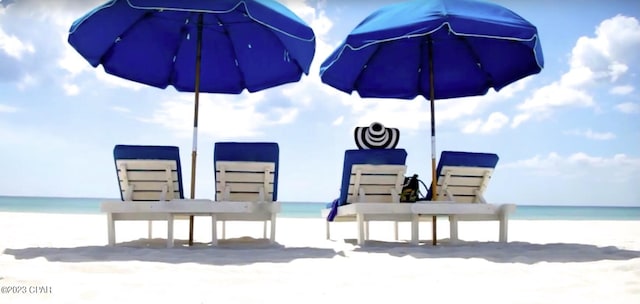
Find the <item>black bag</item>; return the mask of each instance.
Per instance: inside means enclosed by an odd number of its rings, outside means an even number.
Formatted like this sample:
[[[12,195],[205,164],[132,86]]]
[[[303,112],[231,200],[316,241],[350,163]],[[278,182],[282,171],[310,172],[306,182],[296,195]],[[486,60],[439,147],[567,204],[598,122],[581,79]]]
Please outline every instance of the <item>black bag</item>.
[[[413,176],[409,177],[405,177],[402,191],[400,195],[400,202],[407,202],[412,203],[418,201],[419,191],[419,182],[418,175],[414,174]]]

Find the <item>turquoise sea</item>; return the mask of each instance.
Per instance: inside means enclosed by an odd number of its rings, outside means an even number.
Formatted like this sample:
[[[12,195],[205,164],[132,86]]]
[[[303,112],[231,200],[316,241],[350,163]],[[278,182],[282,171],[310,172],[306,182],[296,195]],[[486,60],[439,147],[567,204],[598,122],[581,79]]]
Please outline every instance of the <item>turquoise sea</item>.
[[[640,207],[608,207],[586,206],[544,206],[518,205],[515,213],[511,218],[516,219],[539,220],[640,220]],[[49,213],[80,214],[100,214],[100,204],[105,198],[77,198],[0,196],[0,212],[26,212]],[[294,218],[320,218],[320,211],[327,203],[295,202],[283,202],[280,216]]]

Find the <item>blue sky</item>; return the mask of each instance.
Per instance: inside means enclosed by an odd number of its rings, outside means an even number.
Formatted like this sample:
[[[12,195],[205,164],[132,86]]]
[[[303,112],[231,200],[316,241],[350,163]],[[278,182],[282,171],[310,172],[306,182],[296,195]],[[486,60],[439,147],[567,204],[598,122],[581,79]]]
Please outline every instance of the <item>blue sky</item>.
[[[492,91],[485,96],[436,101],[437,150],[494,152],[501,158],[486,195],[488,201],[498,203],[561,205],[640,205],[640,55],[640,0],[496,1],[519,14],[538,27],[545,58],[545,69],[540,73],[515,83],[497,93]],[[72,22],[103,1],[85,0],[0,0],[0,195],[96,197],[118,197],[118,189],[112,155],[114,144],[176,145],[180,147],[186,189],[189,185],[193,94],[148,87],[107,75],[101,67],[94,69],[67,44],[67,32]],[[355,126],[366,126],[375,121],[401,129],[400,146],[408,151],[408,172],[420,174],[428,183],[430,168],[429,105],[423,97],[412,101],[360,99],[357,94],[348,95],[321,83],[317,72],[321,63],[357,23],[380,6],[397,1],[381,0],[333,0],[315,1],[290,0],[281,1],[313,27],[317,38],[316,54],[310,75],[297,82],[257,93],[240,95],[202,94],[201,99],[196,197],[212,199],[214,191],[212,155],[214,141],[274,141],[279,143],[281,152],[279,198],[284,201],[328,202],[338,196],[344,150],[355,148],[352,132]]]

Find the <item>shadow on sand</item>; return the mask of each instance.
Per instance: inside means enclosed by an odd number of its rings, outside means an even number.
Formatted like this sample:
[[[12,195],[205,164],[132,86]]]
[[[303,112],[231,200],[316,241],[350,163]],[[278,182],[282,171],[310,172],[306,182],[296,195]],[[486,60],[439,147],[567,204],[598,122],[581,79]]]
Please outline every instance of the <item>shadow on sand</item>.
[[[42,257],[49,261],[64,262],[95,262],[118,261],[137,261],[171,263],[193,263],[215,265],[244,265],[267,262],[272,263],[286,263],[293,260],[314,258],[329,259],[337,255],[336,250],[325,248],[295,247],[286,247],[277,243],[269,244],[268,240],[247,238],[221,240],[216,247],[206,243],[196,243],[191,247],[187,246],[187,240],[175,240],[175,248],[166,248],[166,239],[142,239],[128,242],[118,243],[114,246],[91,246],[64,248],[39,247],[16,249],[6,248],[3,253],[13,256],[17,259],[33,259]]]
[[[555,263],[586,262],[605,260],[628,260],[640,258],[640,251],[621,249],[614,246],[599,247],[594,245],[567,243],[559,243],[539,244],[524,242],[511,242],[507,243],[491,242],[468,242],[460,241],[451,243],[445,240],[436,246],[432,246],[430,241],[417,246],[408,243],[369,241],[364,246],[356,248],[355,252],[366,252],[387,253],[394,256],[411,256],[415,258],[457,258],[468,259],[477,258],[498,263],[512,263],[533,264],[543,262]],[[350,243],[355,244],[355,240],[346,240]]]
[[[340,250],[329,248],[299,247],[286,247],[278,243],[271,244],[265,239],[239,238],[233,239],[221,240],[216,247],[206,243],[196,243],[190,248],[185,240],[175,240],[175,248],[166,248],[166,239],[143,239],[120,243],[115,246],[92,246],[65,248],[38,247],[17,249],[6,248],[3,253],[19,259],[33,259],[43,257],[49,261],[68,262],[133,261],[140,261],[170,263],[192,263],[216,265],[245,265],[257,263],[286,263],[299,259],[330,259],[337,256],[348,257],[348,252],[359,253],[384,253],[397,257],[409,256],[419,259],[482,259],[497,263],[510,263],[533,264],[544,262],[553,263],[588,262],[606,260],[628,260],[640,258],[640,251],[622,249],[613,246],[601,247],[586,244],[560,243],[539,244],[524,242],[501,243],[497,242],[467,242],[461,241],[453,243],[445,239],[436,246],[432,246],[429,242],[417,246],[402,242],[367,241],[364,246],[357,246],[355,240],[349,239],[344,242],[351,248]]]

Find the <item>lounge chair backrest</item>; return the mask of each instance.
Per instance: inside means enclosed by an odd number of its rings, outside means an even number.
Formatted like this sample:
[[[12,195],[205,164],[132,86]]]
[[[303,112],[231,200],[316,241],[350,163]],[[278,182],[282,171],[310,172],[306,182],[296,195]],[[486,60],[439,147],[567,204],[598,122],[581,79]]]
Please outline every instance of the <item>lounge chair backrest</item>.
[[[121,195],[122,201],[152,201],[178,199],[184,198],[182,185],[179,152],[178,147],[162,146],[140,146],[118,145],[114,148],[114,157]]]
[[[399,203],[399,195],[402,190],[403,183],[406,170],[406,166],[402,165],[352,165],[351,176],[349,184],[347,202],[352,203],[366,202],[369,203]]]
[[[215,144],[214,155],[216,188],[216,201],[263,201],[270,202],[277,201],[279,148],[277,143],[220,142]]]
[[[404,149],[372,149],[368,150],[349,150],[345,151],[345,159],[343,165],[343,174],[341,186],[340,200],[341,204],[347,203],[364,202],[398,202],[406,169],[405,163],[407,154]]]
[[[467,203],[487,203],[483,196],[499,158],[496,154],[486,153],[456,152],[443,150],[436,173],[438,177],[437,182],[437,196],[436,200],[443,201],[448,201],[452,200],[456,202]],[[431,189],[427,195],[427,199],[431,200],[432,194]]]
[[[273,200],[275,169],[275,163],[271,162],[251,162],[229,161],[218,161],[216,164],[216,201],[250,201],[269,202]]]

